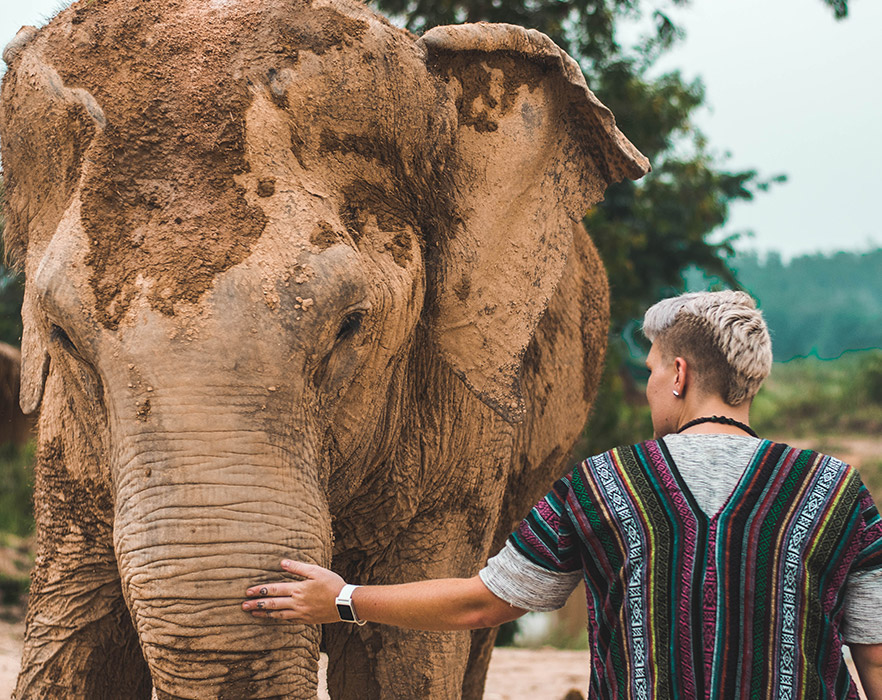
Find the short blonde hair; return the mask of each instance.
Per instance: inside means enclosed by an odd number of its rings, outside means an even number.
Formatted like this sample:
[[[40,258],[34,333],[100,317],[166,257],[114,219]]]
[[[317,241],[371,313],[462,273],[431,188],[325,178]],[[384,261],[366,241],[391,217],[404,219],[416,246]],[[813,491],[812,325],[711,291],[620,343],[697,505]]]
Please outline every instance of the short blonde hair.
[[[767,326],[753,298],[743,291],[728,291],[688,293],[660,301],[647,310],[643,324],[643,333],[666,356],[683,356],[695,370],[696,384],[706,390],[718,393],[729,405],[737,406],[753,398],[771,371],[772,361],[771,341]]]

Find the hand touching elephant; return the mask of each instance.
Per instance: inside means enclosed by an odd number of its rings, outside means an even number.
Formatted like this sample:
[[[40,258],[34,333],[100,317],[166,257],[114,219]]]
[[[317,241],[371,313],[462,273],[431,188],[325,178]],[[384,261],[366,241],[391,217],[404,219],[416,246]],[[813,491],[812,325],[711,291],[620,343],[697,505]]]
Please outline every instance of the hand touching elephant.
[[[295,576],[296,580],[251,587],[246,592],[248,598],[241,606],[254,617],[317,624],[337,623],[345,621],[362,625],[369,621],[419,630],[467,630],[494,627],[521,617],[529,611],[515,606],[493,594],[478,575],[468,578],[434,579],[382,586],[349,585],[349,594],[340,602],[347,584],[339,575],[320,566],[282,559],[281,568]]]
[[[575,63],[542,34],[506,25],[441,26],[417,40],[352,0],[152,0],[83,0],[66,9],[41,31],[24,28],[6,50],[0,121],[7,194],[6,249],[26,273],[21,406],[40,413],[36,495],[38,548],[17,697],[120,698],[171,698],[314,697],[320,628],[253,619],[238,608],[244,585],[273,578],[280,556],[331,566],[353,581],[380,583],[441,576],[470,576],[558,473],[593,399],[606,341],[607,289],[603,269],[578,220],[612,181],[642,176],[648,164],[616,128],[612,116],[588,90]],[[431,633],[335,626],[326,630],[330,691],[337,697],[479,697],[493,633]]]

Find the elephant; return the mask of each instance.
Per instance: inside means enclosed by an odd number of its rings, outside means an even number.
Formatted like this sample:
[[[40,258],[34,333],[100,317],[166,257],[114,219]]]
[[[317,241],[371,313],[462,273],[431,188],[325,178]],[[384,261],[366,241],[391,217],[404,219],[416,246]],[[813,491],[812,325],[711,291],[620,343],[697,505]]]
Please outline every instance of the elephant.
[[[440,26],[417,38],[355,0],[79,0],[39,30],[25,26],[6,48],[0,119],[9,257],[24,273],[21,406],[39,415],[35,494],[38,542],[16,698],[315,698],[320,644],[329,655],[328,686],[332,698],[480,698],[495,632],[426,633],[373,625],[306,626],[254,620],[239,608],[248,584],[279,579],[282,556],[333,567],[352,583],[377,583],[473,575],[560,472],[595,397],[608,333],[608,283],[601,261],[580,220],[611,183],[645,175],[649,163],[616,127],[612,113],[590,92],[576,63],[543,34],[507,24]]]

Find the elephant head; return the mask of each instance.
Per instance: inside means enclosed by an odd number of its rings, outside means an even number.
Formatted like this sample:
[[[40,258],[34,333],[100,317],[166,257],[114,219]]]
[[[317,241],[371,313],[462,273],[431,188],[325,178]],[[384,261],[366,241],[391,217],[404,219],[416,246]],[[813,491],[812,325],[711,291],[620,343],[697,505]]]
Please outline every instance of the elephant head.
[[[645,174],[647,162],[616,128],[612,116],[587,88],[576,64],[542,34],[507,25],[437,27],[418,40],[351,0],[161,0],[139,3],[101,0],[75,3],[39,32],[25,28],[6,50],[0,126],[7,191],[7,251],[26,273],[21,406],[30,413],[41,407],[39,470],[58,476],[65,503],[83,482],[109,512],[101,537],[110,537],[125,600],[159,697],[308,697],[314,694],[318,633],[314,628],[256,624],[237,610],[245,584],[274,575],[281,555],[328,565],[332,550],[332,519],[354,501],[401,443],[400,424],[425,394],[425,367],[436,359],[503,422],[518,422],[525,411],[519,379],[523,355],[564,271],[574,224],[612,182]],[[34,688],[41,687],[39,664],[27,665]],[[53,544],[45,534],[48,568]]]

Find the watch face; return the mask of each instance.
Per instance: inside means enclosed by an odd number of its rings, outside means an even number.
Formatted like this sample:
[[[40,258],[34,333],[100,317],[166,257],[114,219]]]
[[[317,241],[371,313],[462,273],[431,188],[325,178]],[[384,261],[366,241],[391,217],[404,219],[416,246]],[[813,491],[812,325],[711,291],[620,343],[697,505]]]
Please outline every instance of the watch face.
[[[341,620],[349,622],[355,622],[355,617],[352,610],[349,606],[337,603],[336,606]]]

